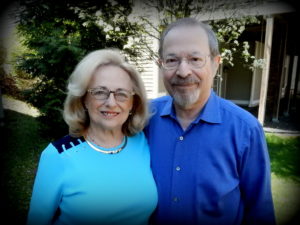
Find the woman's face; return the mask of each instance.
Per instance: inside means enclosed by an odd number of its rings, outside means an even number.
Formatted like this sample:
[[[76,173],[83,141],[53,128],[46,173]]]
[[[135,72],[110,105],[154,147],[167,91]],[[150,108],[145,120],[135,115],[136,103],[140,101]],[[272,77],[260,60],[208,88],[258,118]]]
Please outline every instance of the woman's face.
[[[88,86],[88,90],[92,91],[87,93],[84,103],[87,109],[90,119],[90,126],[94,126],[102,129],[105,131],[121,131],[122,126],[127,119],[131,110],[133,106],[133,87],[132,82],[127,72],[121,68],[115,65],[105,65],[98,68],[93,75]],[[109,93],[106,100],[105,95],[109,91],[113,92],[117,91],[117,94],[113,93]]]

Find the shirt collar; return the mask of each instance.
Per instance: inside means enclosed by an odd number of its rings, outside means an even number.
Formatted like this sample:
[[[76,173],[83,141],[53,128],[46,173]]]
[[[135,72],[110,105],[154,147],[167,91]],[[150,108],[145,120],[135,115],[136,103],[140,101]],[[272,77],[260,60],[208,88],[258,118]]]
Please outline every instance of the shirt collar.
[[[173,104],[173,98],[169,96],[168,97],[168,98],[165,105],[162,110],[160,114],[160,116],[168,116],[175,117],[176,119],[175,109],[174,111]]]
[[[211,93],[209,98],[207,102],[204,106],[202,110],[199,115],[194,122],[198,123],[201,120],[205,121],[209,123],[220,123],[222,122],[221,118],[220,105],[220,98],[217,96],[213,90],[211,90]]]
[[[202,110],[195,120],[194,119],[193,123],[199,123],[200,120],[210,123],[222,123],[220,109],[219,104],[220,106],[220,101],[218,96],[216,96],[215,92],[212,90],[209,98],[207,102],[204,106]],[[176,119],[176,115],[175,110],[173,106],[173,98],[169,96],[164,107],[163,108],[160,114],[160,116],[169,116],[172,118]]]

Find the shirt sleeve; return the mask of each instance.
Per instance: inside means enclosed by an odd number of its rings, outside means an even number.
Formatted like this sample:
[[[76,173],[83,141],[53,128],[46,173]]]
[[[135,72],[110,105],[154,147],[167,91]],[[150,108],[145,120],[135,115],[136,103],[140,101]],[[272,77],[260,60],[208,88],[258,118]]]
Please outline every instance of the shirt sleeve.
[[[275,224],[275,220],[273,203],[271,189],[271,180],[270,161],[265,137],[264,132],[260,124],[257,121],[257,126],[251,129],[246,138],[244,151],[242,156],[241,165],[241,173],[240,181],[242,196],[244,200],[245,206],[243,224],[249,224],[253,225],[262,224],[267,225],[271,224]]]
[[[47,148],[42,152],[38,166],[38,168],[34,183],[32,195],[29,210],[27,221],[28,225],[38,225],[50,224],[58,208],[61,198],[61,192],[63,177],[64,169],[63,160],[62,156],[58,153],[57,149],[50,143]]]

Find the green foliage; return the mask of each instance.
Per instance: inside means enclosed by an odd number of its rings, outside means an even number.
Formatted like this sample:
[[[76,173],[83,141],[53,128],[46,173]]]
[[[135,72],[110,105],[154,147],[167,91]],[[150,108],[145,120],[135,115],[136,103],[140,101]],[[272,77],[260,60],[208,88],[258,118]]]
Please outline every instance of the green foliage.
[[[5,75],[6,75],[5,72],[4,68],[3,66],[5,62],[6,52],[5,48],[3,47],[1,41],[0,44],[0,80],[1,78],[0,82],[1,80],[0,86],[1,84],[0,88],[4,88],[2,87],[2,83],[3,81],[2,80]]]
[[[7,53],[7,49],[5,48],[0,39],[0,91],[1,95],[0,96],[1,97],[2,94],[7,94],[15,96],[20,98],[21,97],[20,92],[18,88],[14,79],[13,78],[5,68]]]
[[[243,57],[241,58],[245,60],[243,61],[248,64],[250,68],[252,68],[255,57],[249,53],[249,45],[247,41],[244,41],[241,45],[239,38],[245,30],[246,25],[260,24],[260,21],[258,17],[250,16],[245,16],[238,18],[229,18],[221,20],[211,21],[210,24],[215,31],[220,44],[220,49],[223,62],[225,64],[233,66],[233,56],[237,53]]]
[[[27,101],[40,110],[42,115],[40,118],[44,123],[45,132],[55,128],[57,136],[63,135],[66,131],[66,126],[62,120],[61,111],[65,97],[66,81],[81,58],[89,52],[98,49],[109,47],[119,48],[133,57],[138,56],[138,52],[124,47],[128,42],[129,37],[136,35],[139,28],[137,24],[129,21],[128,16],[131,12],[132,3],[130,0],[106,1],[89,1],[86,2],[65,0],[58,1],[34,0],[20,0],[21,9],[18,15],[19,20],[18,31],[22,37],[23,43],[28,49],[25,53],[16,57],[16,61],[17,69],[25,72],[34,78],[39,78],[31,90],[27,90],[25,94]]]
[[[261,59],[257,59],[249,53],[249,46],[247,42],[241,43],[239,39],[245,30],[246,25],[259,24],[261,20],[255,16],[239,16],[238,11],[239,5],[235,3],[223,2],[222,1],[213,3],[209,0],[202,0],[198,1],[192,0],[149,0],[145,3],[150,7],[154,8],[158,12],[159,20],[159,25],[157,29],[147,17],[141,16],[141,20],[153,29],[150,31],[145,30],[145,32],[152,36],[153,30],[157,34],[156,38],[159,39],[159,34],[165,29],[167,25],[179,18],[190,17],[196,17],[203,14],[211,12],[216,12],[219,10],[232,10],[232,15],[222,15],[227,18],[220,20],[212,20],[208,22],[209,24],[216,33],[220,46],[220,50],[223,64],[233,66],[233,58],[235,53],[241,55],[244,62],[251,70],[255,67],[262,67],[263,63]],[[157,53],[153,52],[152,53],[153,59],[158,57]],[[257,2],[257,4],[262,3],[263,0]]]
[[[61,136],[66,130],[66,126],[62,120],[61,111],[65,97],[66,82],[79,60],[90,51],[107,47],[116,47],[122,49],[134,63],[138,57],[143,60],[152,59],[156,60],[158,56],[152,45],[148,40],[147,36],[158,38],[160,32],[171,22],[178,18],[193,16],[219,9],[228,8],[226,4],[213,5],[209,0],[196,1],[192,0],[165,0],[161,1],[155,0],[147,1],[148,7],[155,8],[158,13],[159,25],[155,24],[146,16],[140,16],[138,20],[132,21],[130,17],[132,10],[132,0],[107,0],[99,2],[95,0],[89,1],[79,1],[63,0],[59,1],[33,0],[20,0],[20,7],[16,14],[19,20],[18,31],[25,49],[22,53],[15,57],[16,73],[21,76],[34,78],[34,84],[25,94],[27,101],[39,109],[42,113],[40,118],[44,123],[44,129],[57,129],[56,136]],[[235,53],[240,52],[246,62],[250,67],[255,61],[257,65],[263,65],[262,61],[257,61],[249,52],[247,43],[240,43],[239,38],[244,31],[246,25],[260,22],[256,17],[240,18],[236,17],[223,20],[210,22],[219,39],[223,58],[223,63],[231,65]],[[238,7],[232,3],[230,7]],[[144,58],[140,58],[142,52]]]

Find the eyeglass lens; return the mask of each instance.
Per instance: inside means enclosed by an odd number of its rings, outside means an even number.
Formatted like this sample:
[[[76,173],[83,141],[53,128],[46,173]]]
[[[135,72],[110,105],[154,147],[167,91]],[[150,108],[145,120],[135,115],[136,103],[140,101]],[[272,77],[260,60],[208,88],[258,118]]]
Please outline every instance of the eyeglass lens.
[[[123,102],[123,101],[127,101],[131,96],[132,94],[130,91],[122,89],[117,89],[116,91],[112,91],[106,88],[93,88],[95,89],[90,89],[89,91],[93,97],[94,97],[98,100],[107,100],[109,97],[111,93],[113,93],[115,100]]]

